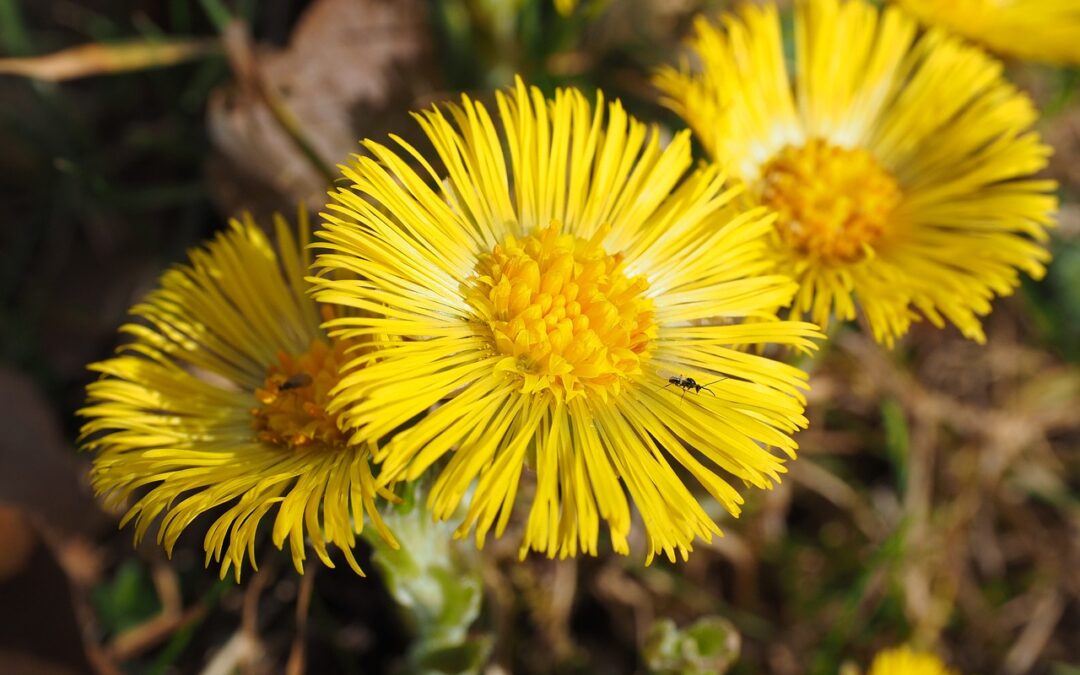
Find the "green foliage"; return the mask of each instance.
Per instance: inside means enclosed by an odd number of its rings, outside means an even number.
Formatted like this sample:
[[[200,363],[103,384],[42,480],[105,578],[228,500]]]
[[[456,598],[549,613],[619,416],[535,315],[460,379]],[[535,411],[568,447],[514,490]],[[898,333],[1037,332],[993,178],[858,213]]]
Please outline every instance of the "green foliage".
[[[590,19],[594,18],[607,3],[602,1],[582,2],[572,15],[564,16],[557,12],[551,0],[430,0],[429,7],[433,28],[437,36],[447,79],[455,88],[465,90],[493,88],[509,85],[516,73],[522,75],[530,83],[547,90],[564,83],[567,78],[552,70],[551,61],[553,57],[579,48]]]
[[[885,450],[889,459],[896,468],[896,482],[898,487],[901,491],[907,482],[908,472],[909,435],[908,425],[903,407],[896,399],[887,399],[881,403],[881,413],[885,436]]]
[[[160,604],[147,569],[138,559],[129,559],[122,564],[113,578],[97,586],[94,590],[92,598],[99,617],[105,629],[113,635],[144,621],[160,611]]]
[[[1047,341],[1057,349],[1066,358],[1075,362],[1080,361],[1080,342],[1075,337],[1080,334],[1080,242],[1073,240],[1057,240],[1052,247],[1054,254],[1053,263],[1049,266],[1045,280],[1038,283],[1026,281],[1025,288],[1028,296],[1032,301],[1037,326]]]
[[[658,674],[706,675],[725,673],[739,657],[741,638],[733,624],[726,619],[715,616],[705,616],[684,629],[678,629],[673,621],[665,618],[655,622],[651,628],[644,647],[643,657],[650,672]]]
[[[6,54],[21,55],[30,53],[31,47],[31,39],[27,32],[22,18],[17,0],[0,0],[0,46]]]
[[[375,550],[373,558],[391,595],[395,599],[414,631],[414,638],[410,646],[406,668],[407,673],[475,673],[480,671],[490,652],[491,642],[488,636],[470,636],[469,629],[480,614],[483,586],[478,552],[469,541],[461,542],[453,537],[453,527],[443,522],[434,522],[422,505],[424,490],[417,487],[412,490],[403,504],[388,510],[383,517],[401,545],[396,550],[376,535],[369,538]]]

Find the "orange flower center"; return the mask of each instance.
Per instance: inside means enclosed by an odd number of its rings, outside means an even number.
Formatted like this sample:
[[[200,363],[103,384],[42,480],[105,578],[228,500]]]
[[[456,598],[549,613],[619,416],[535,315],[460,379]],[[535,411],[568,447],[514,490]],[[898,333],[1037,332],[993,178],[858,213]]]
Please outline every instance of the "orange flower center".
[[[309,446],[342,447],[346,444],[345,436],[339,426],[338,414],[328,414],[329,392],[339,381],[341,368],[346,362],[347,342],[335,341],[331,344],[317,338],[312,340],[308,350],[300,355],[291,356],[279,351],[278,362],[269,367],[263,386],[254,392],[261,405],[251,410],[255,434],[258,440],[292,449]]]
[[[779,213],[777,231],[784,244],[801,254],[836,263],[849,263],[864,259],[886,230],[890,215],[900,201],[901,193],[895,179],[865,150],[841,148],[815,138],[801,147],[787,146],[764,166],[759,188],[763,202]]]
[[[499,368],[521,377],[523,394],[550,390],[558,397],[572,398],[592,389],[604,398],[619,391],[622,381],[640,372],[642,362],[656,333],[652,300],[645,296],[649,284],[643,276],[627,277],[623,255],[606,253],[600,243],[607,231],[599,231],[590,241],[559,232],[559,223],[552,223],[549,227],[519,240],[512,237],[480,258],[465,296],[480,318],[489,326],[495,351],[505,356]]]

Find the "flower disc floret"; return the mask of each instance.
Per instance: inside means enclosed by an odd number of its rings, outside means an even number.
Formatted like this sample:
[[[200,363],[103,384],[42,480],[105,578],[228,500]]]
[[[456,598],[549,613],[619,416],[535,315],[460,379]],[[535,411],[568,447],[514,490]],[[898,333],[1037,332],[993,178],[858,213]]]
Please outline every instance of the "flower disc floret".
[[[786,146],[764,166],[759,186],[762,201],[778,212],[777,231],[785,246],[803,255],[834,263],[851,263],[871,255],[874,244],[884,235],[891,214],[899,202],[901,195],[895,179],[879,165],[866,150],[840,148],[820,139],[814,139],[802,146]]]
[[[291,449],[314,446],[329,449],[337,449],[348,446],[337,415],[327,411],[331,390],[339,383],[341,368],[347,359],[348,344],[340,340],[329,343],[326,339],[313,338],[307,350],[299,355],[291,356],[284,352],[279,352],[275,363],[269,367],[262,387],[255,389],[255,396],[261,405],[251,409],[256,437],[261,441]]]
[[[623,255],[608,255],[599,243],[607,232],[600,230],[590,241],[559,232],[560,224],[555,224],[519,240],[512,236],[480,258],[466,297],[480,319],[489,325],[494,349],[505,357],[497,367],[520,378],[522,394],[550,390],[560,399],[569,400],[590,390],[598,395],[617,394],[625,382],[641,373],[641,364],[656,333],[653,317],[653,301],[645,295],[649,285],[644,276],[627,277]]]

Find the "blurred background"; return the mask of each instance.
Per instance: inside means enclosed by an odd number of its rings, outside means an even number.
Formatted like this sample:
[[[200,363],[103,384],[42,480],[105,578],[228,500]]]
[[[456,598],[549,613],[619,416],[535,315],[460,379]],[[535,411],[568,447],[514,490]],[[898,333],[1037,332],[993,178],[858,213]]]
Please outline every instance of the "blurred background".
[[[169,562],[150,537],[139,548],[95,502],[84,479],[88,458],[74,452],[88,364],[111,353],[127,308],[154,285],[160,272],[241,211],[294,213],[298,201],[318,212],[335,169],[363,137],[418,136],[406,112],[466,92],[484,98],[518,73],[547,90],[566,83],[620,97],[633,113],[676,129],[676,120],[653,103],[649,69],[674,57],[692,16],[730,3],[692,0],[584,0],[565,16],[548,0],[0,0],[0,642],[0,673],[300,673],[392,672],[409,648],[410,627],[373,570],[365,580],[346,569],[319,569],[305,590],[286,559],[267,548],[260,571],[237,584],[203,568],[200,522],[191,527]],[[933,648],[962,673],[1080,673],[1080,163],[1080,73],[1075,70],[1009,63],[1009,76],[1034,97],[1045,114],[1039,130],[1056,151],[1048,173],[1060,181],[1063,205],[1048,277],[995,304],[985,348],[963,340],[954,330],[916,329],[890,354],[855,329],[842,330],[813,368],[809,431],[800,435],[802,454],[779,489],[753,493],[737,522],[715,510],[727,536],[697,549],[687,564],[642,566],[640,556],[517,563],[517,537],[513,531],[483,554],[484,602],[470,633],[490,639],[490,673],[721,672],[740,648],[732,673],[825,674],[867,664],[878,649],[908,641]],[[701,662],[665,664],[659,644],[685,638],[696,625],[721,645]]]

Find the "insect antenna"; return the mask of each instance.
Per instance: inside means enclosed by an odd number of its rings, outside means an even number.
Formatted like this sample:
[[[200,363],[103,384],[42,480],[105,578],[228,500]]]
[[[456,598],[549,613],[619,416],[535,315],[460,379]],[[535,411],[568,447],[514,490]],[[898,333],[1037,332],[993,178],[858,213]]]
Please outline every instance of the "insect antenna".
[[[707,387],[709,387],[721,381],[730,378],[722,377],[709,383],[698,387],[698,391],[702,390],[706,391],[715,397],[718,396]]]

